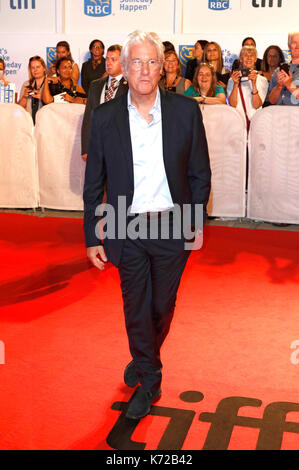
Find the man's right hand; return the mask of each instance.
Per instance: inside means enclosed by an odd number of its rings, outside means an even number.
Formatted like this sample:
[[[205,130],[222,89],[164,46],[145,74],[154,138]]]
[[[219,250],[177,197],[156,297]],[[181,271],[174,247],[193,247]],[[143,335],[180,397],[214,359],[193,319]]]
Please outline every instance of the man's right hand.
[[[105,264],[108,260],[103,246],[99,246],[88,247],[87,250],[87,256],[93,264],[96,267],[101,270],[104,270]]]
[[[87,157],[87,153],[83,154],[81,156],[84,162],[85,161],[86,163]]]

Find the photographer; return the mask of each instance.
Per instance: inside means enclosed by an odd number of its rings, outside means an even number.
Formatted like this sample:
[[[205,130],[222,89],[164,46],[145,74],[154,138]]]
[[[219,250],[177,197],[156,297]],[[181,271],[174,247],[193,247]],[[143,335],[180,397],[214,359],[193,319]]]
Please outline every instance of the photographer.
[[[259,74],[255,69],[255,65],[257,58],[257,52],[255,46],[243,46],[239,56],[239,69],[233,71],[228,82],[227,91],[228,99],[230,106],[234,107],[245,117],[248,133],[251,118],[258,108],[260,109],[266,97],[268,88],[268,82],[266,78]]]
[[[31,115],[35,124],[35,117],[37,112],[43,105],[41,98],[42,93],[47,69],[44,60],[38,56],[34,56],[30,58],[28,66],[29,78],[22,86],[20,94],[20,98],[18,104],[28,111]]]

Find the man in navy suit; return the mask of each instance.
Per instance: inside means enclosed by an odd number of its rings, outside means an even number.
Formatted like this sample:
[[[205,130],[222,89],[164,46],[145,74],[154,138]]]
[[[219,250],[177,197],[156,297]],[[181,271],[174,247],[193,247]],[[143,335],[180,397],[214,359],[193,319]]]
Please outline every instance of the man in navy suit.
[[[120,55],[122,47],[117,44],[110,46],[107,51],[105,66],[107,75],[106,76],[91,82],[88,94],[88,98],[84,114],[81,131],[81,154],[84,161],[86,161],[87,157],[88,143],[89,138],[91,115],[94,108],[108,100],[113,99],[127,92],[128,88],[127,81],[123,78],[120,62]],[[114,80],[113,86],[111,86],[112,80]]]
[[[175,231],[175,218],[172,211],[174,207],[190,206],[193,224],[196,206],[203,205],[204,218],[210,191],[210,170],[208,150],[201,113],[195,100],[159,89],[158,84],[163,65],[163,45],[156,34],[137,31],[129,35],[122,49],[121,62],[123,73],[129,84],[128,93],[98,107],[93,113],[84,188],[84,223],[87,255],[96,267],[103,270],[107,259],[119,268],[126,326],[132,360],[125,369],[124,378],[126,385],[133,387],[140,384],[130,402],[126,417],[137,420],[149,413],[151,404],[161,396],[162,364],[160,354],[160,349],[168,332],[173,315],[179,283],[190,252],[186,248],[183,230],[178,237],[173,235]],[[125,202],[125,215],[126,235],[122,237],[123,231],[118,213],[115,220],[115,236],[107,234],[103,245],[98,232],[99,213],[98,207],[102,202],[106,183],[107,187],[107,205],[118,211],[120,196]],[[146,222],[146,236],[135,237],[136,219]],[[158,236],[151,236],[151,221],[158,223]],[[166,222],[171,236],[165,238],[162,233]]]

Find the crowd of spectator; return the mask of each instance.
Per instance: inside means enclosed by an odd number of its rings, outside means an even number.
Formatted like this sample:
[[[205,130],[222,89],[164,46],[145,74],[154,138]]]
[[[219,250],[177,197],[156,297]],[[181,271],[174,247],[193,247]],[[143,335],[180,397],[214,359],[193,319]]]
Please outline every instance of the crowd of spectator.
[[[268,45],[262,59],[258,58],[255,39],[247,36],[243,41],[238,59],[234,61],[231,71],[224,66],[221,47],[216,41],[197,40],[192,51],[192,58],[187,62],[184,73],[174,45],[169,41],[164,42],[164,61],[161,74],[160,86],[165,89],[191,97],[203,104],[227,104],[237,109],[245,118],[249,130],[250,121],[256,110],[269,105],[299,105],[299,32],[289,33],[288,42],[291,55],[291,63],[286,63],[283,52],[278,45]],[[81,66],[81,85],[78,85],[80,74],[78,65],[74,62],[68,42],[62,40],[56,44],[56,58],[47,69],[44,60],[38,56],[31,57],[28,66],[28,79],[21,88],[18,103],[31,114],[34,122],[38,110],[44,105],[54,102],[87,103],[91,85],[95,80],[105,84],[105,96],[101,86],[101,97],[96,95],[93,105],[105,101],[109,90],[109,99],[116,97],[120,83],[125,80],[118,64],[116,68],[117,76],[110,73],[107,67],[107,58],[104,57],[105,47],[101,40],[95,38],[89,45],[90,58]],[[0,58],[0,83],[9,84],[5,79],[5,62]],[[117,45],[113,60],[119,62],[121,46]],[[115,52],[114,46],[110,52]],[[127,88],[123,87],[124,93]],[[111,83],[113,79],[113,90]]]

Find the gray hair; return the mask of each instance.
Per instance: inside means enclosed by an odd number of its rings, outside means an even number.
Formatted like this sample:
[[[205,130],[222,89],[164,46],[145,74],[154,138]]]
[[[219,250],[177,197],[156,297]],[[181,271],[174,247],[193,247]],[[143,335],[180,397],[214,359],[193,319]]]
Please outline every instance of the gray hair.
[[[157,34],[153,32],[144,32],[139,30],[135,30],[135,31],[129,34],[124,43],[122,49],[120,57],[120,61],[123,73],[126,76],[128,72],[128,64],[131,45],[132,46],[135,44],[139,44],[143,42],[151,42],[156,49],[159,63],[162,65],[164,58],[164,47],[162,42]]]
[[[288,37],[288,47],[290,48],[292,40],[292,37],[296,35],[299,35],[299,31],[292,31],[294,32],[289,32]]]

